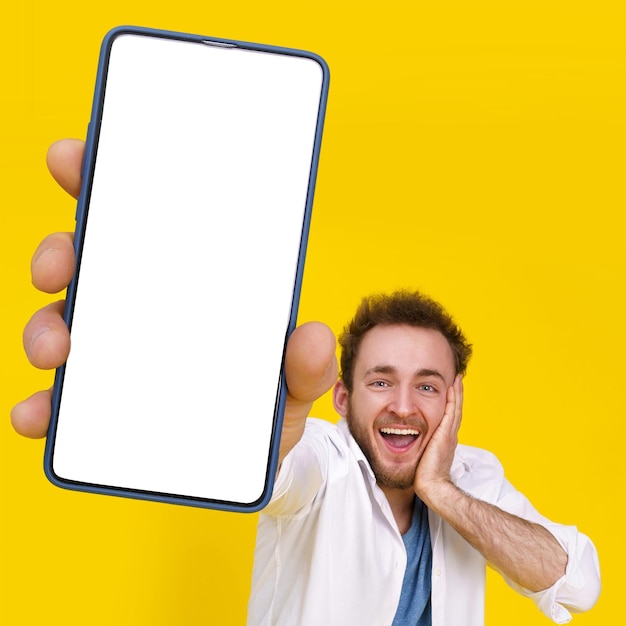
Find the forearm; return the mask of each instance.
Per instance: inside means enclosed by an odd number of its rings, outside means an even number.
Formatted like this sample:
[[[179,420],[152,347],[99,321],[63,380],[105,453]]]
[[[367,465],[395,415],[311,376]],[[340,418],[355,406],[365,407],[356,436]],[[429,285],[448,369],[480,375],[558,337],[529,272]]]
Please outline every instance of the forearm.
[[[491,504],[475,499],[458,488],[450,482],[446,481],[432,486],[419,496],[426,504],[446,521],[469,543],[482,554],[493,567],[512,580],[529,591],[540,591],[550,587],[565,574],[567,555],[553,535],[543,527],[506,512]]]

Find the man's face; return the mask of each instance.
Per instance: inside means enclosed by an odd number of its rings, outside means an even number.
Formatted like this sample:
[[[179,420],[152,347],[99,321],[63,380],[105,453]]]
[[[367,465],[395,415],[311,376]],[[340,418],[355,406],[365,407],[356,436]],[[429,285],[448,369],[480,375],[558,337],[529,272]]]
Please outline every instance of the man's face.
[[[366,333],[359,348],[353,371],[353,391],[349,394],[342,380],[337,383],[334,390],[335,407],[339,414],[346,418],[352,434],[367,458],[380,486],[395,489],[407,489],[413,486],[417,465],[426,446],[443,417],[447,391],[455,379],[455,366],[452,350],[443,335],[436,330],[400,325],[378,325]]]

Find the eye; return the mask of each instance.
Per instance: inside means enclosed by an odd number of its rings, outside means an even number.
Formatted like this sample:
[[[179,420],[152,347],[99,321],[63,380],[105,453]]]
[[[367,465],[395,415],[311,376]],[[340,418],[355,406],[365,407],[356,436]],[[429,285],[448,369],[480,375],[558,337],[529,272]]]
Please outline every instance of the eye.
[[[386,388],[390,385],[386,382],[381,380],[377,380],[370,383],[369,386],[379,389],[380,388]]]
[[[418,389],[426,392],[431,393],[436,391],[435,387],[433,385],[427,384],[426,383],[418,386]]]

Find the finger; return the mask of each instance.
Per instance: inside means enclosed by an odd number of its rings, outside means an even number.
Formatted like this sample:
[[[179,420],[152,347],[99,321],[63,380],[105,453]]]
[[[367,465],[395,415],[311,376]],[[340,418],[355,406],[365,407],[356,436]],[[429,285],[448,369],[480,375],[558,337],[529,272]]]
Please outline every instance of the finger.
[[[438,429],[443,435],[456,437],[460,426],[462,411],[462,388],[459,388],[460,376],[457,376],[450,387],[447,388],[446,403],[443,417]]]
[[[317,322],[311,322],[298,327],[289,338],[285,360],[285,372],[288,390],[281,435],[279,453],[279,464],[302,437],[306,421],[314,400],[321,396],[335,383],[338,373],[338,366],[335,354],[335,337],[331,330],[324,324]]]
[[[444,411],[444,416],[442,422],[449,422],[453,420],[456,412],[456,394],[454,384],[447,388],[446,403]]]
[[[50,172],[59,185],[66,191],[76,199],[79,194],[81,182],[81,172],[84,150],[84,142],[76,139],[65,139],[52,144],[49,149],[47,155],[47,164]]]
[[[319,322],[309,322],[298,327],[290,336],[286,351],[285,370],[289,396],[287,402],[292,404],[311,403],[326,392],[336,382],[338,371],[338,366],[335,354],[336,341],[334,335],[328,326]]]
[[[43,369],[52,369],[60,366],[66,361],[70,348],[70,338],[69,331],[62,317],[65,302],[60,301],[51,304],[36,312],[26,325],[23,336],[24,349],[30,362],[36,367]]]
[[[46,436],[51,414],[51,391],[41,391],[34,394],[27,399],[16,405],[11,412],[11,422],[17,433],[30,438],[41,438]]]
[[[75,257],[72,233],[56,233],[45,238],[38,247],[33,256],[31,266],[32,282],[36,288],[47,293],[57,293],[66,288],[72,278],[75,265]]]
[[[453,384],[455,400],[454,425],[455,428],[458,432],[462,420],[463,400],[463,380],[461,375],[457,375]]]

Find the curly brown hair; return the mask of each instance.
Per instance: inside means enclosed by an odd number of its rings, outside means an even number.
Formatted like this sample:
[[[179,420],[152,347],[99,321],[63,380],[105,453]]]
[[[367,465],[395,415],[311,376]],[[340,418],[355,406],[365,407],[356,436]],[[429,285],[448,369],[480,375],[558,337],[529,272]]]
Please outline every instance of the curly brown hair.
[[[341,377],[348,391],[352,393],[354,364],[364,335],[376,325],[406,325],[437,330],[446,338],[453,352],[457,374],[464,374],[473,348],[447,311],[437,302],[417,291],[400,290],[389,294],[376,294],[363,298],[354,317],[346,326],[343,333],[338,337],[341,348]]]

